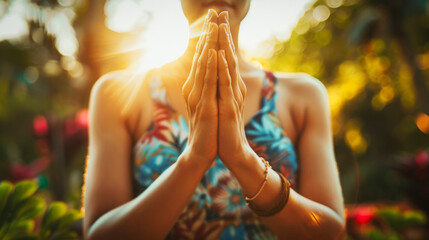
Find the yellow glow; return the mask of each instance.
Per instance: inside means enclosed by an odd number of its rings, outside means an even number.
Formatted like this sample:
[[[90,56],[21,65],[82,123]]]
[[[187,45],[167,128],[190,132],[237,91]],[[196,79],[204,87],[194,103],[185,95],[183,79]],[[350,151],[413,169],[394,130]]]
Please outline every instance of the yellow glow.
[[[426,52],[426,53],[418,55],[417,57],[420,69],[429,69],[429,52]]]
[[[395,95],[395,91],[393,87],[389,86],[385,86],[384,88],[383,86],[380,92],[380,100],[384,102],[384,103],[388,103],[389,102],[393,99]]]
[[[346,142],[355,153],[359,153],[360,154],[366,152],[367,146],[368,145],[366,139],[362,136],[361,131],[360,123],[356,120],[352,119],[352,120],[348,121],[345,127],[346,129],[345,138]]]
[[[339,67],[338,71],[338,75],[335,80],[333,84],[327,87],[332,116],[336,117],[341,110],[344,104],[349,100],[354,98],[357,94],[361,92],[366,84],[366,79],[365,75],[359,65],[351,61],[347,61],[342,63]]]
[[[359,153],[363,153],[365,152],[367,148],[367,144],[365,140],[361,135],[359,131],[355,129],[351,129],[346,131],[346,140],[347,144],[351,147],[354,152]]]
[[[400,95],[401,104],[406,108],[410,109],[414,107],[415,106],[416,98],[415,91],[413,85],[412,74],[410,70],[407,66],[406,64],[402,64],[402,65],[399,71],[399,86],[398,91]]]
[[[43,67],[44,72],[48,75],[51,76],[58,76],[61,72],[61,68],[58,62],[59,61],[53,60],[48,60]]]
[[[128,44],[125,48],[118,50],[118,53],[139,50],[143,50],[142,56],[133,62],[141,69],[149,69],[158,67],[179,57],[184,51],[187,45],[188,39],[199,35],[199,32],[192,31],[192,25],[190,32],[186,19],[183,15],[179,1],[160,0],[154,1],[144,1],[140,3],[130,0],[109,0],[106,5],[105,10],[107,16],[106,23],[109,28],[115,31],[122,32],[143,32],[141,36],[137,36],[138,43],[133,45]],[[249,59],[262,53],[258,47],[261,43],[275,36],[279,39],[286,40],[290,35],[292,29],[306,8],[310,7],[309,3],[315,0],[294,1],[256,0],[252,2],[248,15],[241,24],[239,44],[246,52]],[[138,26],[142,26],[141,30]]]

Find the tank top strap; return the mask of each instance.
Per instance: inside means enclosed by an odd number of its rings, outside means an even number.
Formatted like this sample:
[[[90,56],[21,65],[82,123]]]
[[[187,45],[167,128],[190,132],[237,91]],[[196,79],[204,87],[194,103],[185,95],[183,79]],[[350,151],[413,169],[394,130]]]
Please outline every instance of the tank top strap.
[[[276,93],[275,88],[277,84],[277,77],[270,71],[265,71],[265,76],[263,80],[263,84],[261,96],[261,109],[263,112],[274,111],[275,111],[275,102],[277,98],[277,94]]]

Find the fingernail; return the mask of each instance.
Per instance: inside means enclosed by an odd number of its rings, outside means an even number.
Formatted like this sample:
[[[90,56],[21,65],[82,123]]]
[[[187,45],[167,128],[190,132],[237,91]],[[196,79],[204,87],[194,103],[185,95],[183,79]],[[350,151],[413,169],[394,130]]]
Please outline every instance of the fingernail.
[[[217,14],[215,10],[213,9],[209,9],[209,13],[213,13],[211,14],[216,13]]]

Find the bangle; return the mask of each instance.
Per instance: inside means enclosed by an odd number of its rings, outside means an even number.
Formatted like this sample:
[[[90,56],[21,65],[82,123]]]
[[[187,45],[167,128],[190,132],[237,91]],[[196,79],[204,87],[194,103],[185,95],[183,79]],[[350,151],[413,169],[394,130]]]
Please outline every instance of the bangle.
[[[250,197],[244,196],[247,206],[251,200],[252,201],[258,197],[262,191],[267,181],[268,177],[268,172],[271,167],[268,161],[267,162],[264,158],[260,157],[260,158],[263,162],[265,166],[264,177],[265,175],[263,182],[261,186],[257,192],[253,197]]]
[[[255,208],[253,204],[249,201],[250,202],[246,202],[249,208],[256,214],[260,216],[267,217],[272,216],[276,214],[282,210],[287,203],[289,198],[290,192],[290,184],[288,180],[280,173],[276,171],[276,173],[280,176],[282,183],[282,187],[280,195],[280,198],[277,204],[272,208],[268,210],[260,209]]]

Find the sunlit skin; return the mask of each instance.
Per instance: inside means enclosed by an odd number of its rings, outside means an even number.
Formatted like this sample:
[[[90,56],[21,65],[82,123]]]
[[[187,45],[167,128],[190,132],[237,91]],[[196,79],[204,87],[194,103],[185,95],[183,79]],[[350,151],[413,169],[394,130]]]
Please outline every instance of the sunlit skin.
[[[148,189],[133,199],[130,167],[131,150],[134,143],[146,130],[149,125],[153,108],[148,87],[144,82],[138,88],[138,93],[126,113],[119,114],[130,99],[112,97],[112,89],[122,88],[124,74],[115,73],[107,75],[98,81],[92,90],[90,105],[90,140],[86,174],[84,232],[86,239],[163,239],[174,225],[191,198],[202,177],[218,155],[229,170],[234,174],[246,195],[251,196],[257,192],[264,178],[264,164],[250,147],[244,133],[244,126],[259,108],[260,91],[264,74],[260,69],[246,62],[240,55],[237,38],[240,22],[247,13],[251,1],[241,0],[222,2],[210,2],[191,0],[182,0],[183,11],[194,31],[199,28],[200,38],[190,38],[187,50],[181,58],[150,74],[161,74],[173,107],[186,117],[190,128],[187,148],[179,157],[177,161],[161,174]],[[319,81],[305,74],[276,74],[279,82],[277,89],[280,98],[276,103],[281,124],[294,145],[299,157],[299,188],[291,190],[288,203],[278,214],[263,219],[280,239],[341,239],[344,231],[344,207],[334,155],[329,111],[326,90]],[[254,200],[255,207],[268,209],[279,198],[281,179],[272,169],[268,173],[268,180],[259,197]]]

